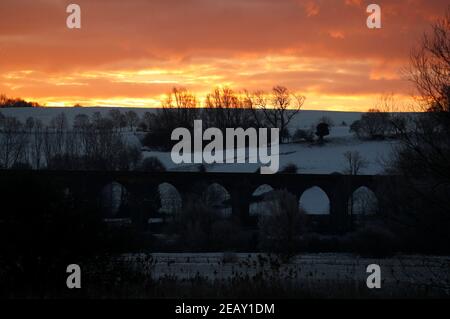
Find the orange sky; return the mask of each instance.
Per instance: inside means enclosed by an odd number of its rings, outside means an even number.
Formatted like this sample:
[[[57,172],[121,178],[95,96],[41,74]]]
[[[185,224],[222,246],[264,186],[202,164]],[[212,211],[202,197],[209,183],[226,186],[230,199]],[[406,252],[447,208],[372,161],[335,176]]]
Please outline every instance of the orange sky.
[[[400,70],[406,66],[410,50],[433,20],[443,14],[449,4],[445,0],[206,0],[0,0],[0,92],[12,97],[20,97],[51,106],[75,105],[159,106],[161,97],[174,86],[185,86],[201,98],[215,86],[229,86],[234,89],[268,90],[275,85],[283,85],[307,97],[305,109],[355,110],[364,111],[373,106],[381,94],[395,93],[404,99],[414,93],[411,85],[403,79]],[[382,8],[382,30],[369,30],[366,26],[366,5],[377,2]],[[66,26],[66,6],[71,3],[80,4],[82,11],[82,30],[69,30]]]

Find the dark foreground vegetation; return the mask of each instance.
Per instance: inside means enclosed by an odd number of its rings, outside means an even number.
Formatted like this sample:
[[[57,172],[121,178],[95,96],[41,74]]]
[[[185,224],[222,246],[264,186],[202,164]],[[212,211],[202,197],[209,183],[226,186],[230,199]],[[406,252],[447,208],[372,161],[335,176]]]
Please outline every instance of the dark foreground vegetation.
[[[425,298],[448,297],[448,282],[432,282],[420,284],[406,280],[385,282],[382,289],[368,290],[364,280],[331,278],[327,280],[319,280],[314,272],[309,275],[309,279],[301,282],[275,271],[267,272],[259,272],[253,275],[237,274],[225,279],[212,279],[200,274],[191,278],[183,279],[173,276],[167,276],[152,280],[152,272],[149,263],[151,256],[144,257],[136,263],[118,263],[108,256],[102,256],[81,262],[80,266],[83,270],[82,289],[68,290],[65,284],[66,272],[57,270],[36,272],[36,276],[44,276],[38,285],[23,281],[18,278],[10,278],[1,282],[11,285],[4,287],[10,290],[2,290],[1,297],[16,298],[91,298],[102,299],[106,298],[133,299],[149,298],[154,299],[174,298],[241,299],[280,299],[349,298]],[[427,276],[427,273],[416,273],[411,276]],[[146,267],[146,271],[140,271],[141,267]],[[12,281],[16,284],[12,290]]]

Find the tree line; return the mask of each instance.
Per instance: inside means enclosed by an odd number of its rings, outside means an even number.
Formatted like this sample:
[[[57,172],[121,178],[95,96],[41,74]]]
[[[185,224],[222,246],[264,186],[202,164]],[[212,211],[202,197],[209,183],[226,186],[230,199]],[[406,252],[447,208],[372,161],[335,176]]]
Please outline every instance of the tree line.
[[[108,170],[127,170],[135,168],[141,159],[141,152],[140,147],[129,142],[121,132],[121,126],[117,126],[113,120],[114,112],[105,117],[97,112],[90,117],[84,114],[77,115],[71,125],[64,113],[58,114],[46,126],[41,120],[30,117],[23,122],[14,117],[5,116],[0,113],[0,167],[4,169],[13,168],[17,169],[30,168],[40,169],[44,168],[51,169],[85,169]]]
[[[29,107],[40,107],[39,103],[35,102],[28,102],[22,99],[18,98],[10,98],[3,94],[0,94],[0,108],[10,108]]]
[[[162,108],[153,113],[148,112],[144,115],[141,128],[149,132],[144,140],[146,146],[165,149],[169,149],[172,143],[170,139],[171,133],[175,128],[182,127],[192,130],[195,119],[201,119],[205,127],[214,127],[224,130],[231,127],[235,128],[240,127],[246,129],[250,127],[259,128],[279,128],[282,143],[289,136],[288,126],[295,115],[299,112],[305,101],[305,97],[291,92],[288,88],[281,86],[275,86],[270,92],[258,91],[251,93],[247,91],[235,91],[229,88],[217,88],[207,95],[204,103],[204,107],[200,108],[197,97],[185,88],[173,88],[162,103]]]

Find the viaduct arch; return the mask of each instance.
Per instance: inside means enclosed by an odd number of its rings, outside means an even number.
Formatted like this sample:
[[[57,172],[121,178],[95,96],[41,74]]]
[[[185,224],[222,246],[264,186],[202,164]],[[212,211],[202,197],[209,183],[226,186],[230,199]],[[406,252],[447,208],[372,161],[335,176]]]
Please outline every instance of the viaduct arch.
[[[249,211],[254,191],[261,185],[270,185],[274,190],[285,189],[295,195],[298,202],[302,194],[308,189],[315,186],[320,187],[328,196],[330,203],[330,222],[333,232],[344,232],[349,226],[348,201],[354,191],[363,186],[373,191],[378,198],[382,198],[386,183],[391,183],[398,177],[382,175],[363,175],[353,176],[337,174],[326,175],[308,174],[285,174],[263,175],[256,173],[167,172],[103,171],[24,171],[2,170],[0,176],[0,183],[7,183],[9,178],[16,180],[35,178],[41,181],[48,181],[63,189],[68,189],[75,200],[95,204],[99,203],[99,195],[104,187],[112,183],[118,183],[126,189],[128,202],[134,205],[129,211],[132,219],[143,222],[142,217],[137,211],[141,211],[156,203],[155,193],[158,197],[158,186],[167,183],[174,186],[180,194],[183,205],[189,196],[201,195],[211,184],[219,184],[229,192],[232,215],[241,219],[243,223],[249,222],[250,218]]]

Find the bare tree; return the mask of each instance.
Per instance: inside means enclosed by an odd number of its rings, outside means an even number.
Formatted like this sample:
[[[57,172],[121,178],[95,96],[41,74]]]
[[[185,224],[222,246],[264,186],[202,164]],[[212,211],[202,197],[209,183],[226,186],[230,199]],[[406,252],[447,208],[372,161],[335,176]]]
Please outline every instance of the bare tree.
[[[383,112],[378,109],[369,109],[366,113],[362,114],[361,119],[353,123],[350,127],[350,131],[354,132],[358,138],[365,139],[384,139],[387,135],[387,134],[392,131],[391,113]]]
[[[413,118],[413,122],[407,127],[402,130],[401,139],[401,146],[397,152],[394,165],[398,171],[407,176],[423,176],[434,179],[437,185],[445,185],[450,186],[450,83],[450,8],[445,17],[433,25],[432,32],[424,35],[419,47],[414,49],[411,55],[409,78],[415,85],[423,103],[424,110],[428,111]]]
[[[135,127],[139,124],[139,117],[136,112],[130,110],[125,113],[125,119],[128,126],[131,131],[133,131]],[[119,125],[120,127],[120,120],[121,116],[119,114],[117,119],[114,120],[113,123],[115,126]],[[116,121],[118,122],[116,123],[115,121]]]
[[[205,101],[205,105],[206,109],[204,111],[205,116],[208,126],[218,127],[219,128],[224,129],[228,127],[241,127],[246,128],[252,125],[252,114],[249,108],[248,99],[244,91],[243,93],[236,92],[229,88],[216,88],[213,92],[207,95]]]
[[[100,125],[103,118],[101,113],[99,112],[94,112],[91,116],[91,122],[94,127],[98,127]]]
[[[33,131],[35,124],[35,119],[32,117],[28,117],[25,122],[25,128],[28,134],[29,132],[29,134]]]
[[[358,151],[348,151],[343,154],[346,160],[347,167],[344,171],[345,174],[352,175],[359,175],[363,169],[367,167],[368,163]],[[350,219],[352,229],[354,226],[354,212],[355,194],[352,192],[349,198],[349,203],[348,203]],[[348,185],[350,190],[352,190],[352,185]]]
[[[74,119],[73,124],[73,129],[76,130],[81,130],[85,129],[90,125],[90,121],[89,117],[85,114],[77,114]]]
[[[196,118],[198,114],[197,103],[197,99],[195,95],[190,92],[185,88],[180,88],[174,87],[162,104],[163,108],[158,114],[163,121],[165,126],[172,127],[184,127],[189,128],[193,126],[193,122]]]
[[[0,94],[0,107],[3,107],[8,105],[8,100],[9,100],[5,94]]]
[[[153,128],[154,124],[157,119],[156,120],[156,115],[150,112],[145,112],[142,118],[142,122],[145,127],[146,130],[149,131]]]
[[[30,157],[32,162],[35,169],[40,169],[43,152],[44,136],[44,127],[41,121],[39,120],[34,120],[34,124],[32,133],[31,134]]]
[[[50,123],[50,127],[53,132],[53,136],[55,152],[59,154],[61,154],[65,152],[66,144],[66,136],[69,126],[68,121],[66,116],[63,112],[51,119]]]
[[[56,153],[56,149],[54,140],[55,140],[53,131],[49,126],[45,126],[42,133],[43,135],[43,152],[45,163],[46,166],[49,167],[52,159]]]
[[[124,120],[126,123],[126,116],[125,116],[117,109],[113,109],[108,112],[108,115],[112,121],[116,130],[120,130],[124,125],[123,124]]]
[[[279,128],[281,132],[287,132],[288,125],[294,116],[299,112],[305,101],[305,97],[291,93],[286,87],[280,86],[275,86],[270,94],[260,91],[256,92],[252,97],[251,107],[254,111],[256,121],[258,122],[262,119],[257,114],[256,110],[261,110],[264,116],[263,117],[265,124],[259,123],[262,126],[269,126],[273,128]]]
[[[346,160],[347,167],[344,171],[345,174],[352,175],[358,175],[361,173],[362,169],[367,168],[368,164],[367,160],[357,151],[348,151],[343,154]]]
[[[401,112],[405,109],[405,105],[399,105],[397,100],[395,98],[394,94],[386,94],[381,96],[378,101],[375,109],[379,110],[385,114],[387,114],[386,119],[388,121],[387,126],[387,134],[392,137],[398,137],[405,132],[409,130],[408,123],[413,122],[414,118],[411,117],[409,113]]]
[[[22,161],[26,161],[26,148],[28,141],[28,136],[25,131],[23,124],[18,120],[14,117],[6,117],[1,121],[0,132],[0,167],[5,168],[9,168]]]
[[[424,35],[422,41],[419,46],[412,51],[410,59],[410,68],[408,71],[408,77],[416,87],[421,98],[423,107],[427,110],[431,109],[437,111],[450,112],[449,104],[450,92],[450,85],[449,81],[450,77],[450,9],[448,9],[445,17],[432,26],[432,32]]]

